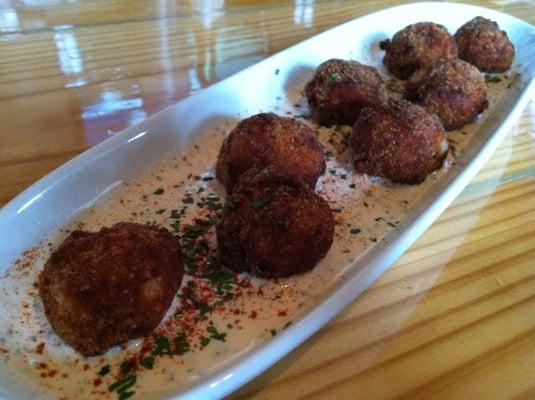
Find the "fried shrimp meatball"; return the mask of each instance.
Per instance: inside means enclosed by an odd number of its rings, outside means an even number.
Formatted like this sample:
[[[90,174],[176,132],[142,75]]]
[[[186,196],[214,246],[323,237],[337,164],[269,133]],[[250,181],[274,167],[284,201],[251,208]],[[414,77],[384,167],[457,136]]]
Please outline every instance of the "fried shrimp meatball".
[[[410,25],[399,31],[394,35],[391,41],[388,40],[381,43],[381,48],[386,51],[383,62],[389,71],[399,79],[406,79],[415,72],[415,71],[441,57],[452,58],[457,57],[457,45],[454,38],[452,37],[444,26],[429,22],[423,22]]]
[[[404,97],[425,107],[429,112],[438,116],[447,130],[457,129],[472,121],[487,108],[488,104],[486,91],[487,87],[483,76],[477,68],[460,59],[439,59],[432,64],[416,72],[407,82]]]
[[[514,46],[510,41],[505,31],[500,30],[497,23],[482,17],[476,17],[459,28],[454,37],[457,42],[459,51],[459,58],[464,60],[477,67],[480,71],[487,72],[504,72],[511,66],[515,52]]]
[[[365,108],[353,127],[352,144],[354,165],[357,172],[384,177],[396,182],[413,184],[423,182],[429,173],[441,167],[448,150],[448,143],[445,132],[438,118],[427,113],[425,109],[402,99],[391,99],[386,107]]]
[[[149,334],[155,329],[169,308],[183,277],[183,269],[179,239],[165,229],[124,222],[96,232],[75,231],[52,253],[39,277],[39,292],[44,305],[45,313],[54,331],[66,343],[85,356],[99,355],[112,346]]]
[[[334,229],[334,218],[329,205],[307,185],[302,181],[280,170],[268,168],[263,170],[249,170],[240,180],[234,192],[228,200],[216,229],[221,262],[227,267],[238,272],[246,271],[257,276],[267,278],[282,277],[302,273],[310,270],[326,255],[333,241]]]
[[[336,124],[352,125],[357,118],[362,108],[366,106],[380,104],[386,101],[387,93],[385,86],[380,76],[375,68],[360,63],[356,61],[349,61],[337,59],[331,59],[321,64],[316,70],[312,78],[305,86],[305,93],[313,119],[322,125],[329,126]]]
[[[313,130],[304,124],[293,119],[280,117],[272,113],[262,113],[242,120],[230,133],[224,141],[217,160],[216,171],[217,178],[221,181],[228,193],[232,192],[234,186],[242,174],[252,168],[263,168],[272,165],[286,170],[289,174],[301,179],[314,188],[316,181],[325,172],[325,162],[323,154],[323,149]]]

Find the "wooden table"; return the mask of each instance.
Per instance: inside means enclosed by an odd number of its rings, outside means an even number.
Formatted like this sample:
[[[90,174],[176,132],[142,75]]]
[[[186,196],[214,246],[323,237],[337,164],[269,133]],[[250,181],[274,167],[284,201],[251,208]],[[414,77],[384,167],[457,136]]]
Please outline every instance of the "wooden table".
[[[535,399],[535,102],[531,102],[510,134],[473,182],[399,261],[341,315],[286,358],[235,394],[237,398],[284,398],[413,399],[500,398]],[[294,4],[280,0],[256,1],[233,0],[195,1],[59,1],[30,2],[7,0],[0,5],[0,206],[45,174],[81,152],[198,90],[301,40],[352,18],[402,2],[392,1],[330,1],[296,0]],[[502,1],[473,1],[535,23],[534,1]]]

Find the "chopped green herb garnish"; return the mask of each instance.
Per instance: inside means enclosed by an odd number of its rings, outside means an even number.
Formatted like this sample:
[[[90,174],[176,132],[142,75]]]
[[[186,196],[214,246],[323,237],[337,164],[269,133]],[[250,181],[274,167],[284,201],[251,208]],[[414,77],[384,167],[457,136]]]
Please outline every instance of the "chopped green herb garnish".
[[[206,274],[205,273],[204,278],[208,279],[216,287],[218,294],[222,294],[224,290],[228,290],[232,288],[233,278],[233,274],[228,271],[223,270],[221,271],[213,271]]]
[[[275,336],[277,333],[278,332],[274,329],[270,329],[272,330],[270,332],[272,336]]]
[[[392,227],[396,227],[396,225],[395,224],[391,222],[387,222],[387,226],[388,225]]]
[[[120,368],[122,375],[128,375],[128,374],[131,370],[132,369],[131,362],[127,360],[125,360],[121,363]]]
[[[127,377],[119,380],[114,383],[108,387],[109,392],[117,391],[119,394],[124,392],[131,387],[135,385],[136,381],[136,375],[131,375]]]
[[[124,400],[128,398],[129,398],[135,394],[135,391],[132,391],[128,392],[123,392],[120,394],[118,399],[120,400]]]
[[[110,372],[111,368],[109,364],[107,364],[101,368],[99,372],[97,372],[97,375],[102,376],[104,376]]]
[[[327,82],[330,82],[335,81],[339,78],[334,74],[328,74],[326,78]]]
[[[203,193],[205,190],[205,188],[203,187],[199,187],[197,191],[197,193]]]
[[[153,369],[155,362],[155,358],[151,356],[143,358],[139,362],[139,364],[145,368],[150,370]]]
[[[205,302],[197,302],[196,305],[199,312],[200,316],[202,316],[214,310],[214,309],[212,306]]]
[[[224,333],[218,332],[215,326],[211,325],[207,327],[207,332],[210,333],[210,338],[224,342],[226,337],[226,333]]]
[[[485,79],[487,82],[496,83],[501,82],[502,78],[500,76],[496,75],[489,74],[485,74]]]
[[[188,238],[195,239],[199,237],[205,233],[205,228],[197,224],[193,224],[192,226],[191,224],[186,226],[186,230],[184,236]]]
[[[161,214],[165,212],[167,210],[165,209],[160,209],[156,211],[156,214]]]
[[[361,232],[361,229],[357,228],[352,228],[350,231],[351,234],[357,234]]]
[[[180,230],[180,222],[177,221],[171,224],[170,225],[171,229],[172,227],[174,231],[177,232]]]
[[[162,336],[153,336],[154,341],[156,348],[152,351],[152,355],[168,355],[172,354],[169,341],[166,337]]]
[[[173,219],[177,219],[181,218],[182,215],[181,214],[178,210],[174,209],[175,210],[171,210],[170,218]]]
[[[202,347],[206,347],[210,342],[210,339],[205,337],[202,337],[200,341],[200,343]]]
[[[192,204],[194,203],[194,199],[191,197],[187,197],[183,199],[182,198],[182,203],[187,204]]]
[[[384,221],[384,218],[380,217],[379,217],[375,218],[376,223],[377,222],[382,221]]]
[[[186,338],[185,334],[181,333],[175,337],[174,341],[176,349],[176,354],[181,355],[189,351],[190,351],[191,348]]]
[[[283,327],[283,329],[285,329],[289,327],[292,323],[292,321],[288,321]]]
[[[160,188],[156,190],[153,193],[153,194],[158,195],[162,195],[164,193],[164,189],[162,188]]]
[[[367,209],[368,207],[368,203],[364,201],[363,200],[363,204]]]

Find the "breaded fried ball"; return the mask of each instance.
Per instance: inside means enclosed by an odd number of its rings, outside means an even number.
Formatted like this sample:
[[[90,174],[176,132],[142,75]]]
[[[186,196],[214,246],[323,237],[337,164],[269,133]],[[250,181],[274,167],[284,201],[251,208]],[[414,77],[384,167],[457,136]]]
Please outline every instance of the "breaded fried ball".
[[[110,347],[151,333],[161,321],[171,304],[183,278],[183,268],[179,238],[162,228],[124,222],[96,232],[75,231],[52,253],[39,277],[39,290],[47,318],[56,334],[66,343],[85,356],[102,354]]]
[[[457,42],[459,51],[459,58],[464,60],[477,67],[480,71],[487,72],[504,72],[511,66],[515,52],[514,46],[510,41],[505,31],[500,30],[497,23],[488,19],[478,16],[461,26],[454,36]]]
[[[312,118],[321,125],[330,126],[334,124],[352,125],[357,118],[362,108],[366,106],[380,104],[386,101],[387,93],[385,86],[380,76],[375,68],[355,61],[349,61],[337,59],[331,59],[321,64],[316,70],[310,81],[306,84],[304,92],[307,98]]]
[[[351,143],[353,151],[353,159],[356,172],[387,178],[395,182],[413,184],[423,182],[428,174],[441,167],[448,150],[448,141],[444,130],[438,118],[430,114],[423,108],[401,99],[391,99],[385,107],[365,108],[354,125]]]
[[[310,270],[326,255],[333,241],[334,229],[334,219],[330,206],[305,183],[281,170],[269,168],[261,170],[251,170],[242,176],[232,195],[227,201],[216,229],[221,262],[228,268],[238,272],[246,271],[256,276],[267,278],[283,277],[303,273]]]
[[[439,59],[429,66],[417,71],[407,82],[404,97],[409,100],[421,105],[429,112],[438,116],[447,130],[457,129],[472,121],[487,108],[488,104],[486,91],[487,87],[484,77],[476,67],[460,59]]]
[[[387,40],[381,43],[381,48],[386,51],[383,62],[389,71],[395,76],[400,79],[408,79],[415,71],[439,58],[456,58],[458,53],[456,41],[449,33],[444,26],[430,22],[421,22],[415,24],[409,25],[395,34],[391,41]]]
[[[314,189],[317,179],[325,172],[325,162],[323,154],[323,149],[312,129],[302,123],[290,118],[281,117],[273,113],[262,113],[242,120],[230,133],[224,141],[217,160],[216,171],[217,178],[221,181],[228,193],[232,192],[234,186],[242,174],[252,168],[263,168],[272,165],[286,170],[289,174],[301,179]]]

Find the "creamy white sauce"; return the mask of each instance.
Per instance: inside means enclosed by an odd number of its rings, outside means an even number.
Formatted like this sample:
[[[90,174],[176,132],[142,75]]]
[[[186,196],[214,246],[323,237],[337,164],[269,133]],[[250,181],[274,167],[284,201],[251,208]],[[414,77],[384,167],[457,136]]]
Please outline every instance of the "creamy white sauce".
[[[152,398],[174,392],[221,368],[282,330],[288,323],[300,317],[340,281],[356,261],[389,234],[402,227],[407,216],[423,196],[433,190],[433,183],[450,168],[463,168],[454,161],[472,137],[479,122],[447,134],[455,150],[450,152],[444,168],[430,175],[423,184],[414,186],[393,184],[384,180],[355,174],[351,162],[349,149],[339,152],[343,146],[337,144],[350,129],[319,129],[308,121],[304,121],[315,128],[326,150],[334,155],[328,159],[325,176],[318,183],[317,189],[336,211],[337,226],[333,246],[325,258],[310,273],[274,281],[251,279],[253,286],[249,294],[225,303],[227,311],[208,314],[208,320],[199,322],[199,329],[205,329],[210,320],[218,331],[226,333],[225,341],[213,340],[201,350],[199,346],[181,356],[158,356],[153,370],[140,369],[137,373],[136,394],[140,397]],[[3,305],[0,315],[0,357],[5,360],[9,373],[22,382],[31,382],[40,393],[47,393],[51,396],[78,399],[93,398],[97,396],[116,398],[116,393],[108,393],[107,386],[112,383],[119,364],[130,354],[135,354],[140,348],[141,340],[132,341],[122,350],[115,347],[103,356],[85,359],[61,342],[48,324],[34,283],[52,249],[56,247],[72,229],[95,231],[120,221],[156,224],[171,229],[170,211],[187,206],[184,224],[198,215],[199,209],[195,204],[183,204],[182,199],[189,193],[196,200],[210,193],[224,199],[222,187],[216,180],[206,181],[194,177],[215,176],[213,168],[224,135],[229,127],[225,126],[199,136],[200,140],[184,151],[168,158],[136,179],[120,185],[53,236],[21,258],[0,281],[0,300]],[[303,99],[299,108],[291,100],[297,96],[278,99],[273,111],[283,115],[289,110],[296,114],[306,111]],[[491,85],[489,91],[490,107],[482,118],[488,116],[510,80]],[[110,364],[113,372],[100,379],[101,383],[95,386],[96,373],[106,364]],[[169,320],[178,305],[178,297],[163,321]],[[38,350],[39,343],[45,344],[41,355]],[[163,189],[162,195],[153,194],[158,189]],[[40,363],[47,363],[46,369],[39,367]]]

